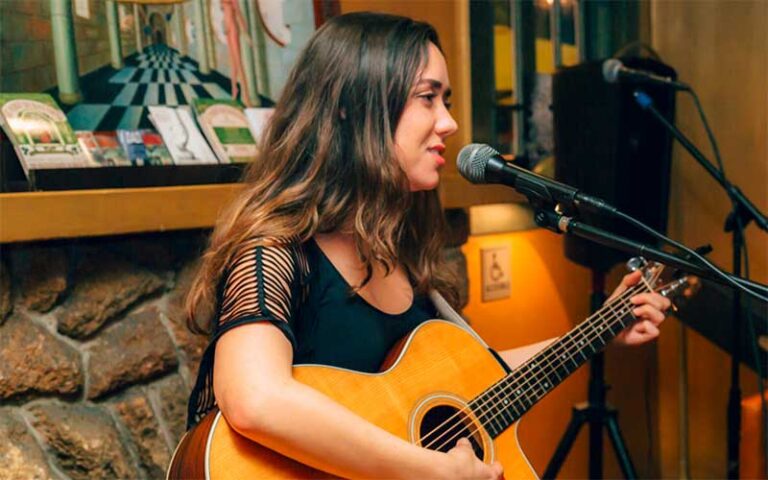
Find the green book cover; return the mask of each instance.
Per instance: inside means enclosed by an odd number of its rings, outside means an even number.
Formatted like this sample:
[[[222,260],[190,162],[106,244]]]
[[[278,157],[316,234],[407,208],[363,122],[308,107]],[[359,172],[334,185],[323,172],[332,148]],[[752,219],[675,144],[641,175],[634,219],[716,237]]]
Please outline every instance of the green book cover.
[[[34,93],[0,93],[0,122],[12,143],[25,173],[29,177],[29,171],[37,169],[89,167],[95,166],[84,153],[65,115],[50,95]]]
[[[222,163],[232,163],[253,161],[257,154],[257,144],[251,132],[242,106],[239,102],[232,100],[202,99],[198,98],[193,101],[193,108],[202,131],[216,154]]]

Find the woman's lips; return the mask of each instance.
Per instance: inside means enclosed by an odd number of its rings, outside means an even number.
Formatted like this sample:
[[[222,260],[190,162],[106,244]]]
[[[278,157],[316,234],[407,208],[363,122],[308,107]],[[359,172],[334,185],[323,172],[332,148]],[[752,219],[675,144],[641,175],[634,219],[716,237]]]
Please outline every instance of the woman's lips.
[[[428,151],[433,154],[437,162],[438,166],[442,166],[445,165],[446,161],[442,155],[446,147],[440,145],[433,147],[429,148]]]

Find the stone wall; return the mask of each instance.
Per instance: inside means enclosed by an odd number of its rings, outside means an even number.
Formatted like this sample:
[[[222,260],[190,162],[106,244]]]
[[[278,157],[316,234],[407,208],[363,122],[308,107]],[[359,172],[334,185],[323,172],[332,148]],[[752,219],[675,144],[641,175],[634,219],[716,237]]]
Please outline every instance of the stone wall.
[[[181,304],[204,243],[206,232],[195,231],[1,246],[0,265],[0,479],[46,479],[163,478],[174,448],[185,430],[186,404],[207,338],[191,334],[186,327]],[[466,264],[458,246],[466,241],[468,223],[464,211],[454,211],[448,217],[454,227],[445,255],[466,280]],[[464,300],[467,290],[465,281],[461,289]]]
[[[204,240],[198,231],[104,239],[3,246],[0,279],[0,478],[69,478],[73,479],[132,478],[161,478],[185,428],[187,396],[195,379],[197,364],[208,339],[188,333],[180,304]]]

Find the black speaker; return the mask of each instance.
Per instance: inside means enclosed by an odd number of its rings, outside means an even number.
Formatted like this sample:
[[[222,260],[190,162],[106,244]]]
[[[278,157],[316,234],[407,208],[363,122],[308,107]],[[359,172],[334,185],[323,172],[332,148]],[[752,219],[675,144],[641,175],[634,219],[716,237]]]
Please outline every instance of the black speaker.
[[[584,192],[601,198],[656,230],[665,233],[667,225],[670,169],[672,137],[659,122],[635,103],[633,92],[638,88],[650,95],[661,114],[673,122],[675,103],[675,91],[664,86],[605,82],[602,73],[602,61],[586,63],[558,70],[553,78],[552,104],[554,125],[555,171],[556,179],[580,189]],[[602,272],[608,271],[613,265],[624,260],[629,255],[567,234],[565,238],[565,256],[574,262]],[[656,244],[652,238],[622,223],[599,216],[581,212],[576,218],[581,221],[639,241]],[[621,58],[627,67],[650,72],[675,79],[677,73],[670,67],[652,59],[640,58]]]

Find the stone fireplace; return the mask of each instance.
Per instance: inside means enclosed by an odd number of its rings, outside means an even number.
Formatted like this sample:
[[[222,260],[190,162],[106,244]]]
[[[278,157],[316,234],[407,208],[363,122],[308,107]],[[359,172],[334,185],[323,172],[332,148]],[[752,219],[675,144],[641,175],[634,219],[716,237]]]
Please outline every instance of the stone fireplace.
[[[208,230],[188,231],[2,245],[0,264],[0,470],[2,478],[43,479],[163,478],[174,449],[185,430],[187,400],[207,338],[191,334],[187,329],[182,304],[198,258],[204,247]],[[453,227],[446,256],[466,280],[465,263],[459,246],[467,241],[468,223],[464,210],[453,210],[447,215]],[[467,289],[463,281],[462,297],[466,303]]]

